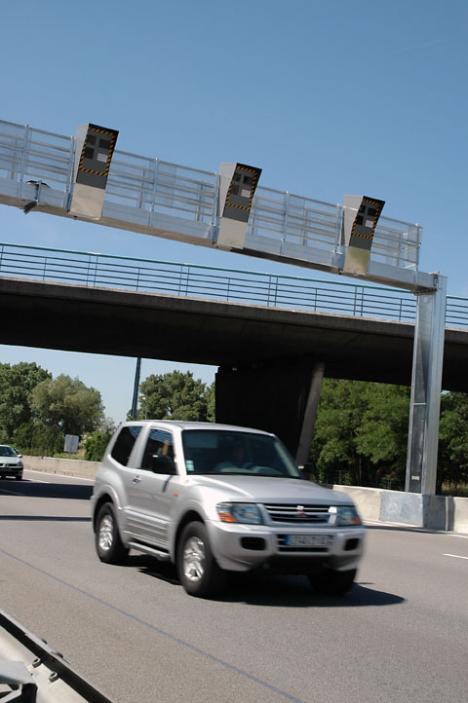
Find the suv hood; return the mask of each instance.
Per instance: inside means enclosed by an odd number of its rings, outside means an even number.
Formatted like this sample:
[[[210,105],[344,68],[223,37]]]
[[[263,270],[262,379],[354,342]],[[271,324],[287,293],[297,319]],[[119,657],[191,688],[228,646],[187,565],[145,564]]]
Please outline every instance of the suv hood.
[[[330,489],[323,488],[309,481],[297,479],[278,478],[255,476],[219,476],[215,477],[199,475],[193,478],[196,485],[214,489],[222,495],[222,500],[231,500],[262,503],[311,503],[328,505],[347,504],[352,504],[352,500],[346,495]]]
[[[15,465],[15,466],[21,463],[21,459],[18,457],[0,456],[0,465]]]

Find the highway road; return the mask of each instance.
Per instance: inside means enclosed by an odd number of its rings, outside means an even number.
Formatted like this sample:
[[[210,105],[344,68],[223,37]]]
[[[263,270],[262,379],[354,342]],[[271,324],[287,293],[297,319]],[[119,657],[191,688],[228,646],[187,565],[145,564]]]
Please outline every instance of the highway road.
[[[245,703],[436,703],[468,700],[468,538],[377,526],[369,527],[367,552],[353,592],[344,599],[332,599],[314,594],[303,577],[237,579],[223,598],[211,602],[187,597],[170,568],[144,556],[133,555],[124,567],[102,565],[95,556],[89,514],[90,481],[25,471],[25,482],[0,482],[0,607],[57,649],[96,686],[117,703],[159,703],[241,701]]]

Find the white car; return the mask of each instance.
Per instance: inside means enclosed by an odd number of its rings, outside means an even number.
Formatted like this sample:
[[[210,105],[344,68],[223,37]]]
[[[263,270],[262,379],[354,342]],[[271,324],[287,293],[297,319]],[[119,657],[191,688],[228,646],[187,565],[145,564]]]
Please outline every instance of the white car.
[[[15,449],[8,445],[0,445],[0,480],[9,476],[14,478],[17,480],[21,480],[23,476],[23,468],[22,455],[17,453]]]
[[[125,423],[119,427],[109,444],[97,473],[92,500],[93,524],[97,554],[103,562],[122,563],[130,548],[175,563],[181,583],[189,594],[202,597],[212,595],[222,587],[226,572],[266,568],[280,572],[306,574],[317,591],[335,594],[346,593],[351,587],[363,552],[365,529],[351,498],[305,480],[286,448],[275,435],[258,430],[208,423],[145,420]]]

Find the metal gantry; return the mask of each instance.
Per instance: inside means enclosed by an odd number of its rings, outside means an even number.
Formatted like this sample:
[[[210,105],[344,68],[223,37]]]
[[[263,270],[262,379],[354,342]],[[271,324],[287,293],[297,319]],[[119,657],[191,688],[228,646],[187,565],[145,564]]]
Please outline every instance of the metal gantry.
[[[260,186],[256,188],[249,212],[249,218],[241,247],[226,246],[221,235],[220,199],[222,176],[218,173],[194,169],[153,158],[116,150],[109,165],[102,207],[98,219],[77,214],[72,206],[78,153],[81,167],[83,145],[73,137],[57,134],[10,122],[0,122],[0,203],[22,208],[25,212],[38,211],[210,247],[234,250],[240,253],[334,273],[347,273],[344,231],[345,210],[343,206]],[[437,464],[437,444],[443,353],[443,342],[446,301],[446,282],[443,276],[418,271],[421,229],[418,225],[380,216],[374,233],[364,280],[387,284],[416,293],[418,313],[415,334],[407,476],[407,485],[418,491],[433,492],[434,480],[422,478],[435,475]]]
[[[158,159],[132,154],[116,149],[111,163],[100,224],[211,247],[224,248],[218,243],[219,217],[218,208],[220,177],[218,173],[190,168]],[[256,191],[248,224],[244,253],[337,273],[343,272],[345,254],[342,234],[344,207],[287,192],[259,186]],[[0,120],[0,202],[22,208],[26,206],[56,215],[76,218],[69,210],[73,186],[74,138]],[[422,231],[419,225],[381,216],[375,234],[367,279],[413,290],[435,288],[432,275],[418,271],[418,265]]]

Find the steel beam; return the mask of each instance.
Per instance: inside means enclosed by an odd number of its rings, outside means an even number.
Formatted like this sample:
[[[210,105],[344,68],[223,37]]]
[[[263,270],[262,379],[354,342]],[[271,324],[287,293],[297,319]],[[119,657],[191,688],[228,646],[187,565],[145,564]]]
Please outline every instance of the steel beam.
[[[414,341],[408,444],[405,489],[410,492],[435,495],[436,487],[439,423],[445,329],[445,319],[447,280],[445,276],[438,276],[436,291],[417,294],[417,312]]]

